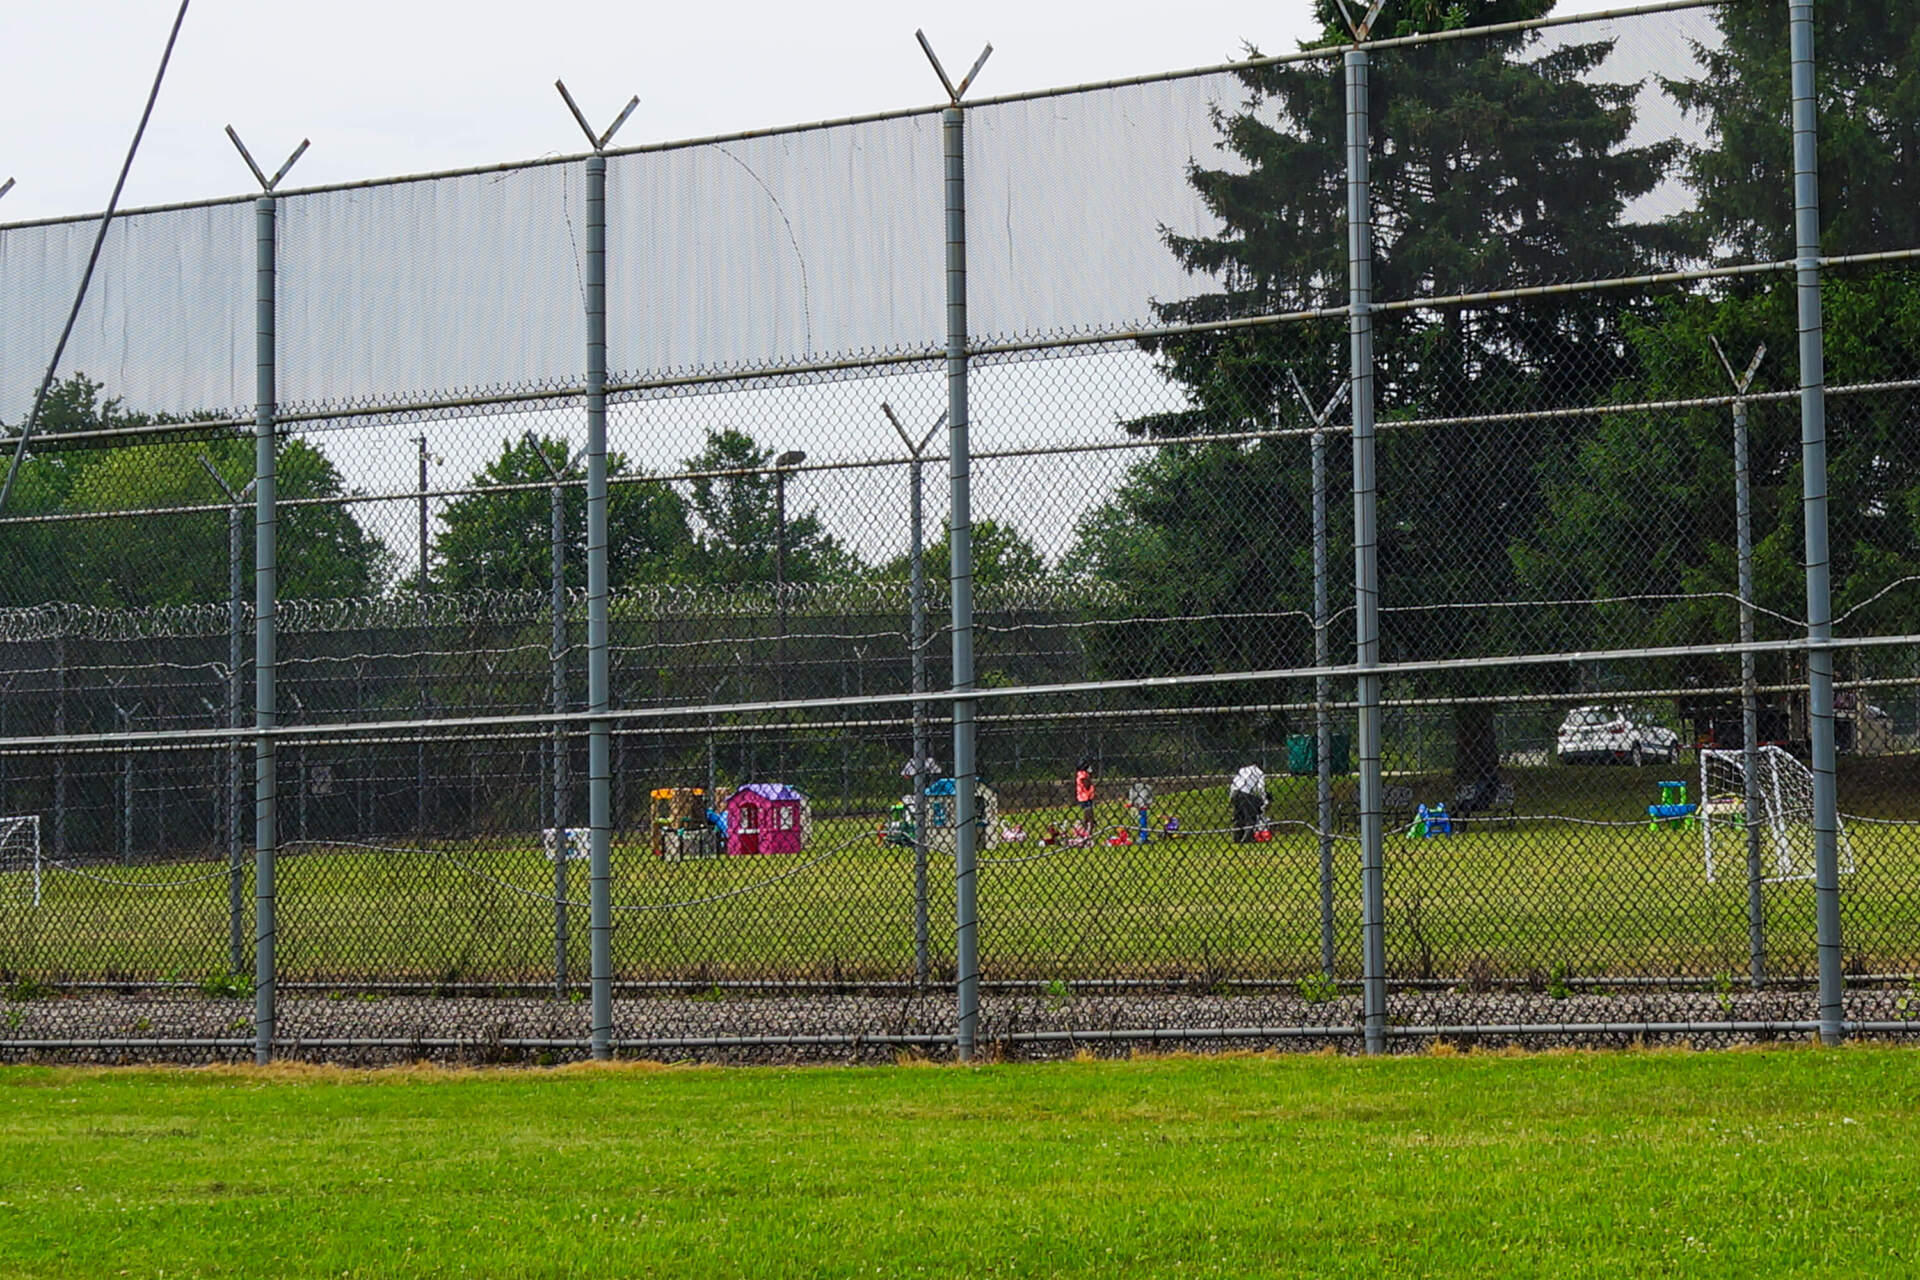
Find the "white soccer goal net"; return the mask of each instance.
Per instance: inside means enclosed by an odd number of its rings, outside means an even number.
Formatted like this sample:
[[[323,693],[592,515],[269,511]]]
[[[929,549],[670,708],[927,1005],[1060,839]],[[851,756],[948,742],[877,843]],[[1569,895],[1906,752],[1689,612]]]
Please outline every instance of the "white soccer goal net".
[[[41,864],[40,819],[38,815],[0,817],[0,899],[31,902],[36,907],[41,901]]]
[[[1701,782],[1699,814],[1703,836],[1706,876],[1712,882],[1721,871],[1744,875],[1750,845],[1757,846],[1762,881],[1773,882],[1811,879],[1814,875],[1813,774],[1810,768],[1780,747],[1768,745],[1754,751],[1754,777],[1750,788],[1744,751],[1709,749],[1699,751]],[[1839,870],[1845,875],[1854,872],[1854,861],[1847,829],[1836,815]]]

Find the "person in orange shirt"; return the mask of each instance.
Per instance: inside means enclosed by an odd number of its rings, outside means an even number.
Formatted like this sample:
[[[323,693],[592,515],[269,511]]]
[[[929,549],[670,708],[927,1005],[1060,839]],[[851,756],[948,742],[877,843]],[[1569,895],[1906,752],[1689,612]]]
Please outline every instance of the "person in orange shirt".
[[[1075,799],[1080,809],[1082,827],[1087,835],[1091,836],[1094,830],[1093,813],[1095,798],[1095,783],[1096,765],[1091,759],[1082,758],[1075,775]]]

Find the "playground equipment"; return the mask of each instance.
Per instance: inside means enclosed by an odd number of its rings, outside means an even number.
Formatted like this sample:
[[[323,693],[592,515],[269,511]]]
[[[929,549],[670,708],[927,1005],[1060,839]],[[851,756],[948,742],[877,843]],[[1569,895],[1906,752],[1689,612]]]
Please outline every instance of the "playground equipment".
[[[1659,781],[1660,802],[1647,807],[1650,829],[1657,829],[1663,825],[1671,829],[1692,829],[1695,824],[1695,816],[1698,806],[1687,801],[1687,787],[1685,781]]]
[[[650,791],[651,810],[650,827],[652,853],[657,857],[672,861],[721,856],[721,835],[709,815],[703,788],[661,788]]]
[[[891,806],[888,819],[877,832],[878,844],[912,848],[917,841],[912,812],[912,797],[907,797]]]
[[[957,795],[954,779],[944,778],[931,783],[925,790],[928,807],[927,847],[950,852],[955,849],[957,816]],[[978,848],[993,847],[999,843],[1001,830],[997,794],[990,788],[980,784],[976,788],[975,822]]]
[[[1452,820],[1444,803],[1430,806],[1422,804],[1417,808],[1413,822],[1407,831],[1408,838],[1430,838],[1441,835],[1451,835],[1454,831]]]
[[[808,802],[801,792],[785,784],[759,783],[742,787],[727,798],[726,805],[726,851],[728,856],[749,856],[801,853],[811,825]]]

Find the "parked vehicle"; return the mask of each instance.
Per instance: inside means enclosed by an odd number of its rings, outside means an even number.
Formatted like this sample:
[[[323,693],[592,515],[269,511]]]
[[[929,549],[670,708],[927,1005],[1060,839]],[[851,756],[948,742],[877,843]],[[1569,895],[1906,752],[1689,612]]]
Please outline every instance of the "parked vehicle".
[[[1636,766],[1651,762],[1672,763],[1679,758],[1680,740],[1677,732],[1649,722],[1630,708],[1615,706],[1582,706],[1569,711],[1557,733],[1556,750],[1563,763],[1630,763]]]

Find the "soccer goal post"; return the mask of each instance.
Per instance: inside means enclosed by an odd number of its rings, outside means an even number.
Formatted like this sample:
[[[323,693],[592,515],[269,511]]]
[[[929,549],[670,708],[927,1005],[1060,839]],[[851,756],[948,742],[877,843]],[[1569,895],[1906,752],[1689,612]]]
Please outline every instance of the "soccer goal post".
[[[0,816],[0,895],[17,898],[29,898],[33,906],[40,906],[42,871],[39,815]]]
[[[1810,879],[1814,876],[1813,773],[1809,767],[1778,746],[1766,745],[1753,751],[1753,779],[1747,777],[1747,754],[1742,750],[1704,749],[1699,752],[1701,780],[1700,828],[1703,834],[1706,879],[1714,881],[1722,864],[1744,867],[1750,842],[1758,846],[1761,880],[1768,883]],[[1848,831],[1836,814],[1838,863],[1843,875],[1855,871]]]

